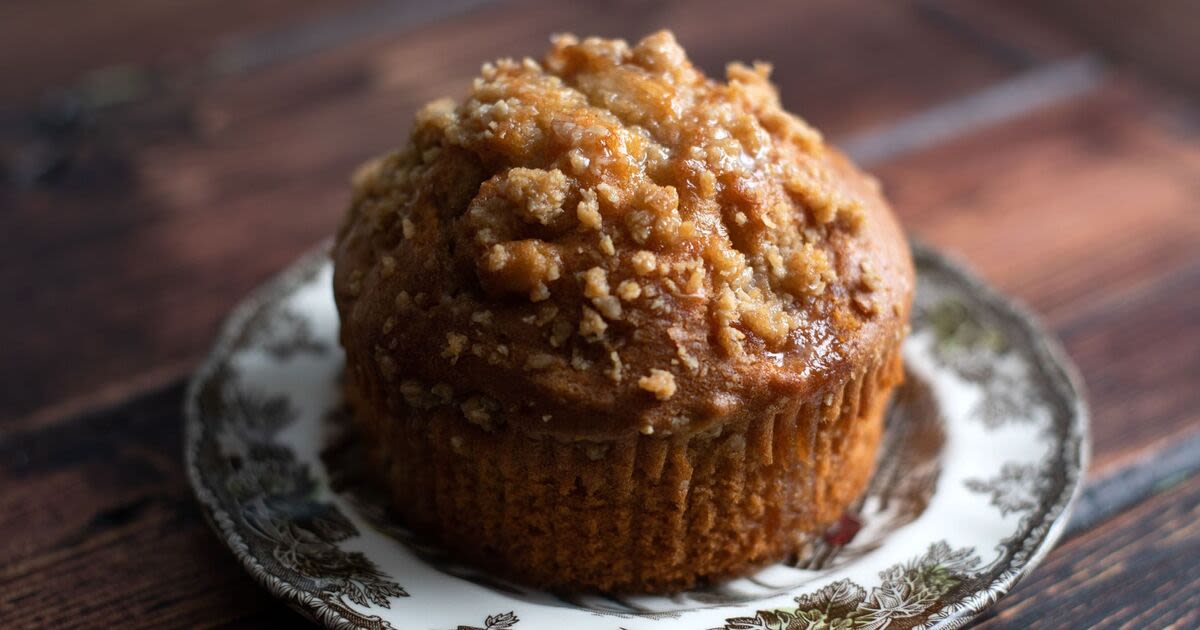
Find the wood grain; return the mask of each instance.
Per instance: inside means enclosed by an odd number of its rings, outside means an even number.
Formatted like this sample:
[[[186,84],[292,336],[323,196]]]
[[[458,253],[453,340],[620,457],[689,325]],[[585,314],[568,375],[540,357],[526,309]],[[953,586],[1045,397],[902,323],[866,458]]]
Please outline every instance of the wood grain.
[[[919,236],[959,256],[1000,287],[1031,304],[1061,338],[1080,367],[1091,397],[1095,451],[1093,470],[1096,474],[1200,425],[1200,390],[1195,385],[1200,369],[1200,267],[1200,215],[1195,209],[1200,190],[1200,139],[1194,110],[1166,106],[1151,90],[1117,80],[1091,95],[882,166],[878,171],[905,224]]]
[[[7,628],[62,627],[177,627],[221,624],[263,616],[294,625],[298,619],[258,588],[208,528],[185,480],[179,455],[182,441],[179,414],[183,386],[175,385],[105,412],[87,415],[32,433],[10,434],[0,439],[0,530],[0,625]]]
[[[964,258],[996,284],[1030,303],[1053,322],[1121,299],[1127,292],[1198,261],[1196,245],[1200,245],[1200,214],[1195,212],[1195,199],[1200,187],[1200,117],[1192,106],[1172,102],[1147,86],[1117,78],[1093,93],[1006,124],[975,133],[875,169],[906,226],[920,236]]]
[[[1195,37],[1200,30],[1200,4],[1187,0],[1161,0],[1145,3],[1132,3],[1119,0],[1021,0],[1015,3],[1031,13],[1047,17],[1064,30],[1078,33],[1120,60],[1189,92],[1193,97],[1200,96],[1200,67],[1194,61],[1200,57],[1200,38]]]
[[[997,628],[1195,628],[1200,626],[1200,565],[1195,560],[1200,554],[1200,477],[1193,477],[1087,532],[1066,540],[976,627],[981,630]]]
[[[41,96],[42,92],[74,83],[94,71],[117,65],[175,65],[193,61],[211,51],[220,40],[278,24],[314,18],[363,1],[337,3],[331,0],[212,0],[205,2],[166,2],[159,0],[108,0],[99,3],[82,0],[9,0],[0,4],[0,38],[6,54],[0,56],[0,103],[11,106],[28,104]]]

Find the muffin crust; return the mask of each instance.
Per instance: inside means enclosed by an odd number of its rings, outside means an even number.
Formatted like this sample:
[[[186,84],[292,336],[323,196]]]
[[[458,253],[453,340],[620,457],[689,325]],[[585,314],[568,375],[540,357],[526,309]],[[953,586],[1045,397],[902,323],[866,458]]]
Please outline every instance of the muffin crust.
[[[631,47],[620,41],[557,36],[544,62],[503,60],[485,65],[463,104],[437,100],[419,112],[409,147],[364,166],[355,176],[355,200],[338,237],[336,289],[347,322],[345,340],[352,353],[374,358],[361,367],[367,380],[407,382],[409,390],[453,383],[452,397],[479,417],[490,407],[524,430],[578,439],[603,439],[639,432],[702,431],[730,416],[746,399],[813,391],[841,377],[884,337],[896,337],[905,321],[912,278],[906,254],[890,243],[898,232],[873,183],[853,170],[810,126],[781,108],[765,64],[729,66],[725,83],[711,81],[694,69],[670,33],[659,32]],[[408,362],[401,375],[397,362],[416,355],[429,361]],[[393,409],[412,401],[391,398]]]

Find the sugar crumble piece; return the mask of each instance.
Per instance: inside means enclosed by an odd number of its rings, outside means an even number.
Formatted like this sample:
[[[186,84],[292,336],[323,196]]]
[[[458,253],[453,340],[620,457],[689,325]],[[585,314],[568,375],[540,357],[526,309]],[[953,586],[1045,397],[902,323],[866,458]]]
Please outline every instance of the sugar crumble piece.
[[[396,269],[396,260],[393,256],[387,255],[382,255],[380,261],[381,265],[380,272],[381,277],[388,278],[394,274]]]
[[[606,318],[610,320],[618,320],[622,318],[623,310],[620,302],[617,296],[608,295],[597,297],[592,299],[593,306]]]
[[[616,251],[612,238],[607,233],[600,236],[599,244],[599,248],[601,252],[607,256],[611,256],[615,255]]]
[[[400,385],[400,392],[405,401],[408,406],[419,409],[424,409],[429,406],[425,394],[425,389],[419,381],[413,380],[403,380]]]
[[[658,400],[663,401],[672,397],[676,392],[676,384],[674,375],[669,371],[653,368],[648,375],[640,378],[638,382],[639,387],[648,392],[653,393]]]
[[[587,360],[577,348],[572,349],[571,366],[577,371],[585,371],[592,366],[592,362]]]
[[[607,278],[607,273],[603,268],[597,267],[592,267],[582,274],[584,282],[584,296],[590,298],[595,298],[609,295],[610,290]]]
[[[587,306],[582,306],[582,316],[578,328],[579,334],[590,341],[596,341],[602,338],[608,326],[607,324],[597,311]]]
[[[468,339],[465,335],[452,332],[446,334],[446,342],[441,356],[444,358],[449,358],[452,365],[456,365],[460,356],[467,347]]]
[[[573,172],[578,175],[588,174],[591,163],[591,159],[584,154],[579,148],[575,148],[568,152],[567,157]]]
[[[347,290],[351,296],[356,297],[361,293],[363,279],[365,274],[362,269],[356,269],[351,272],[347,286]]]
[[[554,365],[556,361],[555,356],[545,353],[537,352],[529,355],[526,359],[524,366],[525,370],[529,371],[542,370],[546,369]]]
[[[460,405],[460,409],[467,420],[485,430],[490,432],[498,428],[493,416],[499,407],[496,402],[484,396],[472,396]]]
[[[501,179],[499,185],[499,192],[516,206],[522,218],[529,222],[548,226],[563,211],[562,206],[569,190],[569,179],[558,169],[544,170],[517,167],[509,170]]]
[[[690,353],[686,345],[687,335],[684,329],[674,326],[667,329],[668,335],[676,347],[676,353],[680,362],[692,373],[696,373],[700,366],[698,359]]]
[[[581,199],[577,205],[576,210],[577,218],[579,222],[583,227],[594,230],[599,230],[602,225],[602,217],[599,208],[599,203],[595,191],[590,189],[581,191]]]
[[[617,286],[617,294],[620,299],[628,302],[637,299],[642,293],[641,286],[636,282],[632,280],[624,280]]]
[[[705,275],[702,267],[695,267],[691,272],[688,277],[685,287],[688,295],[700,295],[704,287],[704,283]]]
[[[543,326],[553,320],[557,315],[559,311],[558,307],[552,303],[545,303],[540,305],[532,322],[539,327]]]
[[[868,296],[861,294],[856,294],[853,298],[853,303],[858,310],[864,315],[868,316],[872,316],[878,313],[879,309],[878,301]]]
[[[632,256],[632,261],[635,272],[639,275],[647,275],[653,272],[657,269],[657,257],[651,252],[644,250],[640,250]]]
[[[375,358],[380,371],[385,380],[390,380],[394,379],[397,373],[397,367],[395,362],[392,357],[383,352],[377,350]]]
[[[869,262],[864,260],[860,264],[860,269],[861,273],[860,282],[863,288],[869,292],[873,292],[879,290],[882,285],[882,279]]]
[[[561,347],[570,337],[574,332],[575,328],[567,318],[564,317],[555,319],[550,331],[548,339],[552,347]]]
[[[615,383],[619,383],[623,380],[624,366],[619,354],[614,350],[609,352],[610,366],[605,372],[609,379]]]
[[[603,199],[611,205],[618,205],[622,199],[620,193],[613,185],[606,183],[602,183],[595,188],[595,190]]]
[[[438,383],[430,388],[430,392],[437,400],[440,404],[449,404],[453,399],[453,390],[451,386],[445,383]]]

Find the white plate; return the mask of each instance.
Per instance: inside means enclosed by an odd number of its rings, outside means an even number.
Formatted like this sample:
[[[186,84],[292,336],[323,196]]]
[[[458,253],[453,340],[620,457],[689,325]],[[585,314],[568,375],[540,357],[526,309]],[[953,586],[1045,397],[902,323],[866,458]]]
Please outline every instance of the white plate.
[[[1087,414],[1071,366],[1029,316],[933,251],[915,245],[918,281],[911,335],[904,348],[908,377],[893,406],[878,470],[863,501],[811,553],[727,584],[668,597],[561,596],[508,583],[453,561],[388,518],[386,506],[355,465],[363,460],[346,434],[338,381],[344,358],[337,343],[337,317],[331,293],[331,268],[324,249],[301,260],[233,311],[210,357],[194,377],[186,400],[186,459],[193,488],[218,534],[258,582],[308,616],[332,628],[461,629],[631,629],[958,628],[1004,595],[1051,547],[1061,531],[1087,459]]]

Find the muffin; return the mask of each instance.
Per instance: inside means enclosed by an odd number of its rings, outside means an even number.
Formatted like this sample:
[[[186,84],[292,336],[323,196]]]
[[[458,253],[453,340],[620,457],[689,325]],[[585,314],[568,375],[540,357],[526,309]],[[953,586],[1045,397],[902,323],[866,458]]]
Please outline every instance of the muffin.
[[[418,112],[407,147],[362,166],[353,178],[353,200],[334,244],[334,287],[346,357],[346,392],[379,476],[389,486],[396,510],[411,528],[430,534],[455,556],[530,585],[571,591],[670,592],[731,577],[800,552],[860,496],[872,471],[889,394],[902,376],[899,346],[906,331],[914,278],[907,243],[874,180],[860,172],[805,122],[782,109],[766,64],[728,66],[725,83],[709,79],[691,64],[670,32],[658,32],[631,47],[621,40],[556,36],[544,59],[487,63],[464,101],[436,100]]]

